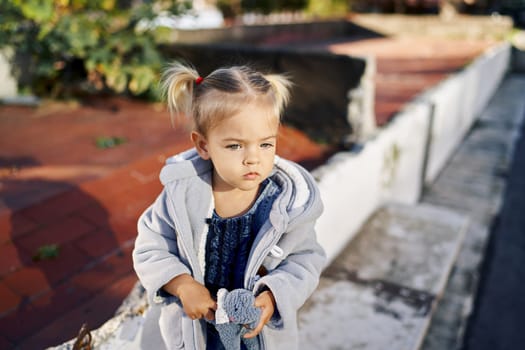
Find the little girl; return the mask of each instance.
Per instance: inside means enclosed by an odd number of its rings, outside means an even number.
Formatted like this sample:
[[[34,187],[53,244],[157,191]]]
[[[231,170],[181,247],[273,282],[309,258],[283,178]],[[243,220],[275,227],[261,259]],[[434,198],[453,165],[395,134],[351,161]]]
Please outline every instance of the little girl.
[[[138,234],[133,253],[134,267],[141,282],[150,296],[150,309],[160,308],[158,323],[163,341],[167,349],[224,349],[213,325],[206,320],[213,320],[218,289],[248,288],[256,296],[254,305],[262,310],[260,321],[245,337],[257,339],[259,349],[293,349],[298,347],[297,311],[314,290],[325,262],[325,254],[316,239],[314,225],[322,210],[320,195],[312,176],[299,165],[276,156],[276,144],[281,114],[289,96],[290,81],[280,75],[264,75],[245,66],[218,69],[203,79],[193,68],[176,63],[164,73],[163,84],[171,113],[190,115],[194,123],[191,135],[194,148],[168,159],[159,176],[165,189],[139,219]]]

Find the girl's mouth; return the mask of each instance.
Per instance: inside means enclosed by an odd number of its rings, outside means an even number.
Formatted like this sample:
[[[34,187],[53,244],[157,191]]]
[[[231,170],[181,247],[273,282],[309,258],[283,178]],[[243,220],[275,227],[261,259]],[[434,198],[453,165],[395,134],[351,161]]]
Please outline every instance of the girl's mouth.
[[[259,176],[260,175],[256,172],[250,172],[243,175],[243,177],[247,180],[254,180],[258,178]]]

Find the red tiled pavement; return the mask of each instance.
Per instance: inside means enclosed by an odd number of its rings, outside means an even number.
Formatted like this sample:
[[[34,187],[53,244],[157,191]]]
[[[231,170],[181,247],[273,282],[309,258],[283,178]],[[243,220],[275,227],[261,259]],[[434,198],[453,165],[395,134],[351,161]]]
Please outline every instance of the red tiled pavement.
[[[48,281],[44,272],[38,267],[23,267],[16,271],[7,275],[3,279],[4,284],[9,288],[14,291],[22,297],[26,298],[30,298],[42,293],[44,293],[51,288],[51,284]]]
[[[83,106],[49,103],[37,109],[7,106],[0,106],[0,348],[36,349],[58,344],[73,337],[85,321],[95,329],[111,316],[136,281],[130,257],[138,216],[153,200],[161,189],[158,173],[166,157],[190,147],[186,128],[171,129],[166,110],[154,105],[122,99],[97,99]],[[492,43],[488,42],[411,41],[383,38],[328,45],[324,47],[334,52],[359,55],[372,54],[377,57],[378,71],[376,82],[376,113],[379,124],[385,124],[399,108],[414,96],[460,68]],[[324,161],[335,149],[316,144],[298,130],[283,127],[279,140],[279,155],[299,162],[311,169]],[[127,138],[127,143],[111,149],[98,149],[93,142],[97,136],[117,136]],[[58,243],[59,249],[57,258],[38,261],[32,259],[40,246]]]
[[[21,296],[14,292],[2,281],[0,284],[0,313],[4,314],[8,313],[13,310],[19,305],[22,300]]]

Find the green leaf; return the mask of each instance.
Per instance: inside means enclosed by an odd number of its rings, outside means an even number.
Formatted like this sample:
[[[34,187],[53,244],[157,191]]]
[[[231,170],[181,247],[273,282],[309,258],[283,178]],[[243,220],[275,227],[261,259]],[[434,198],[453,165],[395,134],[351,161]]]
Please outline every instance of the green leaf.
[[[138,67],[132,70],[131,74],[131,78],[128,87],[133,94],[138,95],[146,91],[152,84],[156,79],[156,75],[154,71],[150,68],[146,66],[141,66],[143,67]]]
[[[127,139],[123,137],[119,137],[113,136],[109,137],[103,136],[98,136],[95,141],[97,148],[104,149],[113,148],[127,142]]]
[[[184,11],[191,2],[186,0],[168,1],[161,0],[121,2],[117,0],[5,0],[0,6],[0,47],[6,46],[16,48],[18,56],[28,58],[27,70],[32,92],[49,96],[54,93],[63,98],[66,94],[95,93],[104,89],[108,89],[115,93],[128,93],[145,97],[153,91],[157,83],[159,72],[165,60],[155,38],[161,36],[149,30],[143,33],[136,33],[135,28],[140,19],[156,17],[160,12],[166,11],[174,13]],[[93,81],[97,81],[97,88],[87,90],[82,87],[90,85]]]
[[[106,84],[111,88],[117,92],[120,93],[124,92],[126,88],[128,83],[128,79],[127,74],[118,68],[115,68],[108,71],[106,71]]]
[[[29,0],[21,1],[23,0],[14,1],[20,8],[22,12],[25,17],[34,21],[38,23],[42,23],[48,21],[52,18],[54,11],[54,5],[53,0]]]
[[[38,248],[37,253],[33,256],[33,260],[36,261],[49,260],[58,257],[60,250],[59,246],[56,244],[51,244],[47,245],[44,245]]]
[[[116,1],[114,0],[101,0],[101,7],[106,11],[110,11],[114,9],[115,7]]]

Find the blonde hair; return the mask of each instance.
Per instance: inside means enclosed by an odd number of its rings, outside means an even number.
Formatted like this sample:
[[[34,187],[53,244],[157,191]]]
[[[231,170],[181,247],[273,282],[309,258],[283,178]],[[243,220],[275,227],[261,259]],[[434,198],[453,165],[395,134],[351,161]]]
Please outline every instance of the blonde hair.
[[[263,107],[270,107],[273,114],[280,119],[282,113],[289,100],[291,83],[287,76],[275,74],[264,75],[247,66],[236,66],[225,68],[220,68],[205,77],[201,78],[195,68],[181,63],[176,62],[165,70],[162,77],[162,89],[167,102],[172,120],[178,115],[182,114],[192,118],[195,130],[203,135],[217,124],[226,118],[235,114],[248,103],[255,103]]]

